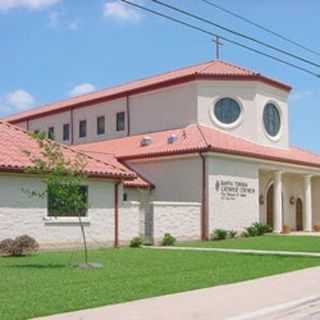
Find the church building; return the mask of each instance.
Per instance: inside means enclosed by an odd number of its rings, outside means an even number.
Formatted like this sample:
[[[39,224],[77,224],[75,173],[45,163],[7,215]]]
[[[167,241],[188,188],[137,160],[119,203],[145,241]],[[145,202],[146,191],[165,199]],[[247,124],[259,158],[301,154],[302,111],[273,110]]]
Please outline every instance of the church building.
[[[163,234],[169,232],[179,240],[208,239],[210,232],[218,228],[229,230],[241,230],[255,222],[267,223],[279,234],[285,226],[295,231],[312,231],[320,225],[320,162],[320,156],[290,145],[288,114],[291,110],[287,100],[291,90],[289,85],[229,63],[217,60],[191,66],[47,105],[7,117],[9,123],[29,131],[46,133],[57,142],[68,145],[74,150],[82,152],[98,161],[107,162],[111,159],[136,175],[135,179],[121,180],[121,205],[127,209],[129,217],[132,206],[138,206],[139,234],[149,241],[156,241],[162,238]]]

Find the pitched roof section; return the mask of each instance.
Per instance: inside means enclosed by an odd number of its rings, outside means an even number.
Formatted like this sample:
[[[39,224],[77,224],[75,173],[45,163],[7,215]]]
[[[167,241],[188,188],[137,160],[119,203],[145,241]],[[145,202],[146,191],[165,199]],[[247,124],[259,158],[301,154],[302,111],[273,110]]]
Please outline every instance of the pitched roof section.
[[[11,172],[23,172],[28,167],[32,165],[32,163],[29,158],[25,153],[26,150],[36,156],[40,155],[40,150],[36,141],[35,141],[26,131],[0,120],[0,171]],[[84,154],[87,162],[85,170],[86,174],[90,177],[112,178],[123,179],[127,179],[131,180],[136,178],[136,174],[121,164],[111,155],[103,160],[94,158],[89,155]],[[71,160],[80,152],[64,145],[61,145],[65,158]]]
[[[285,84],[240,67],[221,61],[212,61],[205,63],[191,66],[154,76],[113,87],[107,88],[103,90],[61,101],[9,116],[4,120],[14,123],[55,113],[67,110],[71,108],[76,108],[119,98],[143,92],[157,89],[182,83],[200,79],[207,80],[234,80],[259,81],[286,91],[290,91],[291,87]]]
[[[294,147],[286,149],[274,148],[257,144],[231,135],[215,129],[197,125],[193,125],[182,129],[171,130],[147,134],[153,142],[147,146],[141,146],[141,140],[145,135],[132,136],[123,138],[76,146],[77,150],[101,152],[113,152],[117,158],[123,161],[133,159],[156,157],[202,152],[212,152],[249,157],[264,160],[268,160],[313,167],[320,168],[320,156]],[[170,145],[168,142],[168,138],[171,134],[176,136],[176,141]]]

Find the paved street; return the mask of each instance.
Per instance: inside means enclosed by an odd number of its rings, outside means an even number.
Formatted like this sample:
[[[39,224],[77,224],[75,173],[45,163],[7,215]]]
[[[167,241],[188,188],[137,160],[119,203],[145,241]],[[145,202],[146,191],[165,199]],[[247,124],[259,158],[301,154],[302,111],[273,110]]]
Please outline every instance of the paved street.
[[[310,319],[320,319],[319,313],[320,309],[320,267],[316,267],[279,275],[233,284],[175,294],[98,308],[42,318],[48,320],[151,320],[161,320],[165,319],[180,320],[192,320],[225,319],[242,320],[246,319],[273,320],[282,320],[291,319],[295,320]]]

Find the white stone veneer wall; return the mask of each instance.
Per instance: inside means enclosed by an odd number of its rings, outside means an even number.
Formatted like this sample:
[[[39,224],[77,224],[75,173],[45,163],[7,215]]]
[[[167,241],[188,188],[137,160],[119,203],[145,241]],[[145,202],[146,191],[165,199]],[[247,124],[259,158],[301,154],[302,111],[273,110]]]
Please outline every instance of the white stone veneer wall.
[[[7,238],[13,238],[23,234],[27,234],[35,238],[40,244],[42,248],[54,247],[58,248],[79,246],[81,242],[81,236],[79,224],[77,218],[57,218],[47,217],[47,210],[46,199],[31,198],[22,190],[34,190],[43,191],[45,186],[38,178],[19,175],[2,175],[0,178],[0,240]],[[99,180],[91,180],[88,182],[89,190],[89,205],[88,216],[83,219],[85,226],[88,242],[90,246],[112,245],[114,241],[114,185],[113,181]],[[119,239],[121,243],[126,242],[133,237],[139,235],[139,203],[131,203],[126,207],[119,207]]]
[[[201,204],[196,202],[152,202],[151,204],[153,212],[153,237],[156,242],[162,239],[165,233],[170,233],[178,240],[193,240],[200,239],[201,233],[200,224],[201,226]]]
[[[121,243],[127,243],[134,237],[141,235],[141,221],[140,206],[140,202],[136,201],[126,201],[128,202],[123,202],[119,212],[119,238]]]

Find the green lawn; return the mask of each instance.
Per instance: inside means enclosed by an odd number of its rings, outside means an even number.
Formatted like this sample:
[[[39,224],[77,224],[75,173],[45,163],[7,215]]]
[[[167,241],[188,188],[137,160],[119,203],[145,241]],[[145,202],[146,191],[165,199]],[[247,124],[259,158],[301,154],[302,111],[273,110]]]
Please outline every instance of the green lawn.
[[[31,317],[93,307],[149,297],[246,280],[279,273],[320,265],[320,259],[307,257],[283,257],[203,252],[170,251],[160,250],[123,248],[118,250],[110,249],[93,250],[90,254],[90,260],[104,263],[104,269],[88,270],[82,270],[69,267],[70,259],[74,262],[81,259],[80,251],[73,253],[73,258],[71,252],[41,253],[31,257],[13,258],[0,258],[0,320],[28,319]]]
[[[270,250],[281,251],[292,251],[315,252],[320,252],[320,237],[314,236],[297,236],[275,235],[264,235],[266,236],[247,238],[234,239],[215,241],[205,241],[207,242],[198,241],[183,243],[179,243],[178,246],[199,247],[225,248],[240,249]]]

